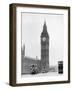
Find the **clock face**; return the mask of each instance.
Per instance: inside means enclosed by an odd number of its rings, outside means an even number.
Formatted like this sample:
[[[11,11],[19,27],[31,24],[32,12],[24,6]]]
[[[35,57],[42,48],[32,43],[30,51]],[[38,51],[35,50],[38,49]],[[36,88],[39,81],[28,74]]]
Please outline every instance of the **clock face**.
[[[46,37],[43,37],[42,40],[45,41],[46,41]]]

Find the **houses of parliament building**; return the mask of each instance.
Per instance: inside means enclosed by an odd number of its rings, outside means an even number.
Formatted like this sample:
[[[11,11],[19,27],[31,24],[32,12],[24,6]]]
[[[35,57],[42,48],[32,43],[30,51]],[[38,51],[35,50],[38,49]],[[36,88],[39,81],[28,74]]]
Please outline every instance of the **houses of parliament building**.
[[[44,21],[43,29],[40,37],[41,45],[41,59],[40,60],[36,58],[33,58],[25,56],[25,44],[22,48],[22,53],[21,51],[22,56],[21,59],[22,57],[21,61],[22,59],[21,64],[22,64],[21,67],[21,72],[22,76],[24,74],[39,73],[47,73],[49,70],[49,35],[47,31],[46,21],[45,23]]]

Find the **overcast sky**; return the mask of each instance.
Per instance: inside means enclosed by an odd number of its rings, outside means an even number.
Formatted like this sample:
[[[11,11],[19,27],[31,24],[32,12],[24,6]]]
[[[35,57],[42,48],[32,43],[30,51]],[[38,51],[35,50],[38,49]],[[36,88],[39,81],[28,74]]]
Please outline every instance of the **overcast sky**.
[[[43,29],[43,25],[45,20],[46,20],[47,30],[49,34],[50,39],[49,42],[49,58],[50,64],[57,64],[58,59],[59,60],[62,60],[63,59],[63,55],[64,39],[64,17],[63,15],[49,14],[42,14],[26,13],[22,13],[22,47],[25,43],[25,55],[31,57],[36,58],[36,55],[40,60],[41,56],[41,49],[40,36]]]

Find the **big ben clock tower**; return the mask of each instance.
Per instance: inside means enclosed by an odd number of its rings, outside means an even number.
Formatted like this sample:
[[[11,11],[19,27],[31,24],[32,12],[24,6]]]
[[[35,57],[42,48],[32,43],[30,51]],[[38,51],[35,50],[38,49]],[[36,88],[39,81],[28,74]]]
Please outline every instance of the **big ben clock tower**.
[[[44,22],[42,34],[41,32],[41,72],[45,73],[49,71],[49,36],[47,30],[46,22]]]

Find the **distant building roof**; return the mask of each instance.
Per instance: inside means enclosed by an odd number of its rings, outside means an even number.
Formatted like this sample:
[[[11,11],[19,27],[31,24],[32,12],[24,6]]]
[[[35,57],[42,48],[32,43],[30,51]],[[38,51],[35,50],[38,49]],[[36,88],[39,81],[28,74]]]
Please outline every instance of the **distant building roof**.
[[[35,58],[27,57],[25,56],[23,60],[25,63],[32,64],[39,64],[41,60]]]

